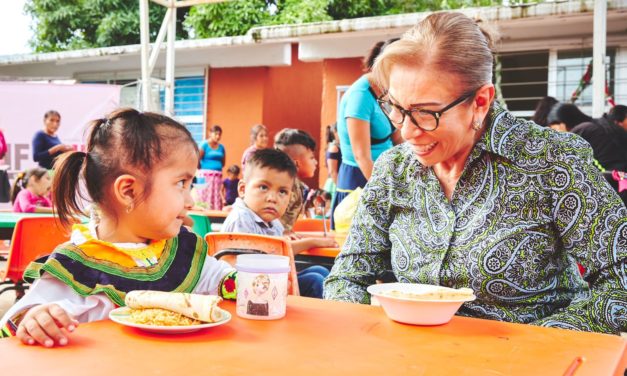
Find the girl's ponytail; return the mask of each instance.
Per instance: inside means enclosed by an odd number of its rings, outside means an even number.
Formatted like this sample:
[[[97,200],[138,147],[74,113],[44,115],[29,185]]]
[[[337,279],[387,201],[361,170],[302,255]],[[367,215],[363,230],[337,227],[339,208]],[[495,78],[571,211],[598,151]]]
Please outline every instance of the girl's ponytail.
[[[57,158],[55,165],[55,170],[52,185],[52,200],[60,222],[66,229],[73,221],[73,217],[85,214],[79,204],[78,198],[80,197],[79,186],[80,179],[85,161],[88,157],[87,153],[75,151],[63,154]]]
[[[16,177],[16,178],[11,189],[10,198],[11,205],[12,204],[14,204],[18,194],[21,190],[25,188],[27,181],[25,178],[26,173],[24,172],[20,172]]]

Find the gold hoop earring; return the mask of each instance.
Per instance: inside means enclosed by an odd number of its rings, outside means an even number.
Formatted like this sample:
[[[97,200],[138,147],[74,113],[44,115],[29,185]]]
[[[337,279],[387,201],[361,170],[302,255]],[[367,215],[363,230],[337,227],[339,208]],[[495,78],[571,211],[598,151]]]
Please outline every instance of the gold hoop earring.
[[[473,120],[472,126],[473,130],[478,131],[480,130],[482,125],[482,121],[480,120],[475,120],[474,122]]]

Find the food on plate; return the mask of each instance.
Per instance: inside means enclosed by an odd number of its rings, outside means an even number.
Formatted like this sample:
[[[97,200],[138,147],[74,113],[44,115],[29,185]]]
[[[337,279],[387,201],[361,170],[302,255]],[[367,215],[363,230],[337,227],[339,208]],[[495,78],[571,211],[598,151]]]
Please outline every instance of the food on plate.
[[[470,299],[474,298],[473,290],[466,288],[455,289],[437,286],[433,286],[433,288],[425,289],[422,291],[418,290],[414,291],[394,289],[381,292],[381,295],[397,298],[416,300],[457,300]]]
[[[167,310],[158,308],[150,308],[146,309],[130,309],[130,320],[137,324],[161,326],[185,326],[201,324],[201,321],[192,319],[181,314]]]
[[[125,303],[131,309],[130,316],[130,320],[136,323],[141,324],[163,326],[181,326],[194,325],[204,322],[212,323],[221,321],[227,317],[228,313],[217,306],[223,299],[217,296],[171,292],[138,290],[129,292],[126,296]]]

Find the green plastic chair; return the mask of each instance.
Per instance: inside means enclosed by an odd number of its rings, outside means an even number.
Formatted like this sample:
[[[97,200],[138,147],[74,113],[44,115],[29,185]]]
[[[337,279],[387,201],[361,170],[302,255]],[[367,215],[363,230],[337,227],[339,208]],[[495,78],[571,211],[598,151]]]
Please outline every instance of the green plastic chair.
[[[192,227],[192,231],[201,237],[204,237],[208,233],[212,232],[211,226],[211,222],[207,216],[198,214],[188,213],[188,214],[192,219],[194,223]]]

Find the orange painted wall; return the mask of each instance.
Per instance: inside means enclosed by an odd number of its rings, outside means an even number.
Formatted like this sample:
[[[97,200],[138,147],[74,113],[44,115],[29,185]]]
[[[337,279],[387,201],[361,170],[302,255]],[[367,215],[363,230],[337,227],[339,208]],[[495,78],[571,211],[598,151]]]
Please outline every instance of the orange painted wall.
[[[297,45],[292,45],[292,65],[287,67],[273,67],[269,69],[264,89],[263,122],[268,126],[272,139],[278,131],[284,128],[296,128],[306,131],[316,140],[318,152],[320,148],[320,124],[322,92],[322,62],[303,62],[298,60]],[[302,180],[312,188],[318,188],[318,168],[315,177]]]
[[[361,58],[347,58],[343,59],[328,59],[323,62],[322,103],[320,113],[320,125],[321,143],[325,138],[326,126],[336,122],[337,111],[337,86],[350,85],[362,75],[361,62]],[[327,179],[327,173],[325,165],[325,155],[323,146],[320,153],[319,162],[320,170],[319,183],[321,187]]]
[[[254,124],[261,123],[267,126],[272,140],[278,131],[287,127],[305,130],[316,140],[320,140],[320,113],[322,94],[322,62],[306,63],[297,60],[297,46],[294,44],[292,51],[292,65],[284,67],[242,68],[224,68],[210,69],[208,74],[207,103],[207,130],[214,124],[219,124],[223,129],[222,142],[225,146],[227,154],[226,166],[233,164],[240,165],[242,153],[250,144],[249,139],[250,129]],[[303,180],[313,188],[317,188],[318,174],[311,179]]]
[[[267,126],[272,140],[277,132],[283,128],[287,127],[305,130],[316,140],[319,158],[319,167],[315,178],[304,180],[310,187],[315,188],[323,185],[327,178],[325,162],[325,134],[326,126],[335,122],[337,95],[336,87],[342,85],[350,85],[362,74],[360,58],[331,59],[320,62],[300,62],[297,57],[297,45],[292,46],[292,66],[282,67],[226,68],[208,69],[207,100],[207,130],[214,124],[219,124],[223,129],[222,142],[225,146],[227,155],[226,166],[233,164],[240,165],[242,153],[249,145],[249,132],[253,124],[261,123]]]
[[[264,87],[269,68],[263,67],[253,68],[224,68],[208,70],[207,105],[207,131],[213,124],[218,124],[224,129],[221,142],[226,148],[226,167],[234,164],[241,165],[241,157],[244,151],[250,144],[250,129],[254,124],[261,123],[263,118]]]

